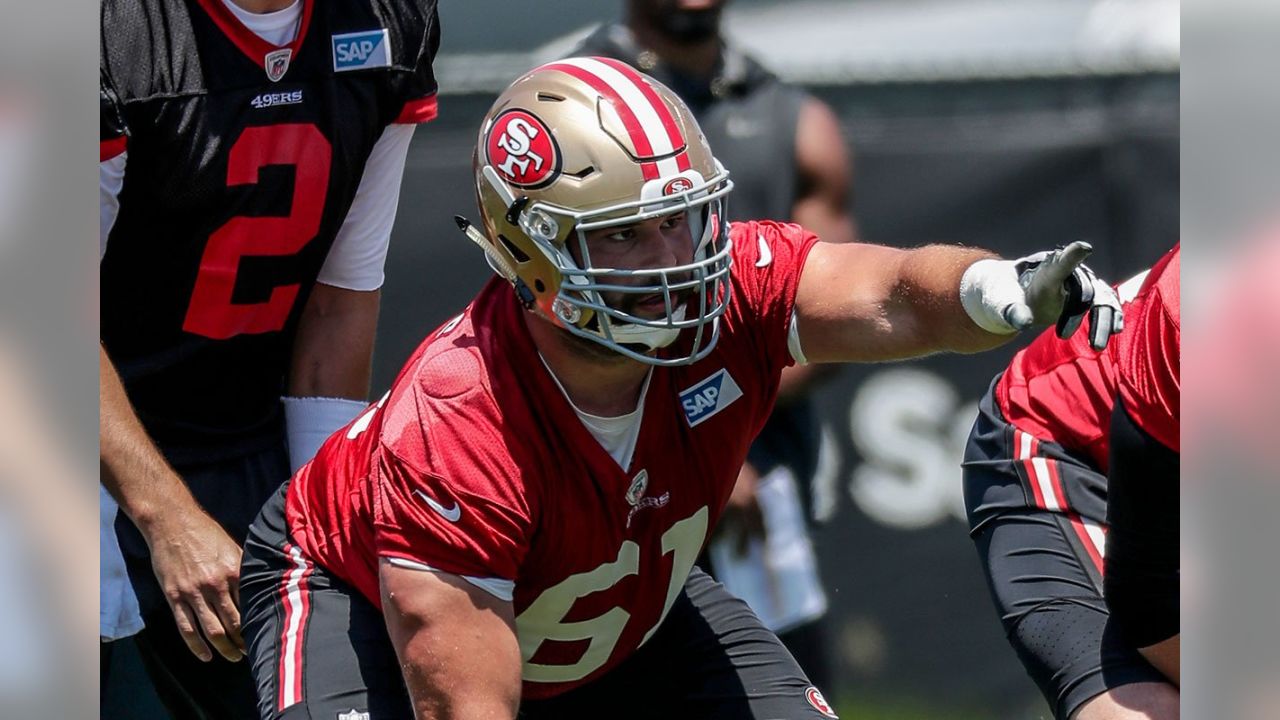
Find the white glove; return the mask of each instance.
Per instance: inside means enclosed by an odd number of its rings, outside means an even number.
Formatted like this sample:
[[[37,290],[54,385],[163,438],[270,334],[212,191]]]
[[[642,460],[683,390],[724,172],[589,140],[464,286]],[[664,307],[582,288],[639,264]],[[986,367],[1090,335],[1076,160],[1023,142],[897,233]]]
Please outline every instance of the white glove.
[[[963,275],[960,288],[962,305],[977,325],[994,334],[1009,334],[1032,327],[1055,323],[1058,337],[1068,339],[1081,324],[1086,312],[1090,314],[1090,344],[1096,350],[1104,350],[1110,337],[1123,329],[1123,315],[1116,292],[1082,263],[1093,250],[1089,243],[1076,241],[1059,250],[1036,253],[1013,261],[989,259],[974,263]]]

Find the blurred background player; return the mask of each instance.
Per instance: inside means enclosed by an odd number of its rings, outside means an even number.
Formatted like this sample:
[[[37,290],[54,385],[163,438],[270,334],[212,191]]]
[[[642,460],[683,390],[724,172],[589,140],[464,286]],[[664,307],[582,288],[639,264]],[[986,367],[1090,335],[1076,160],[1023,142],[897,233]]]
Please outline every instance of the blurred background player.
[[[176,718],[243,718],[255,715],[254,689],[243,653],[237,605],[240,547],[250,521],[267,497],[328,435],[364,407],[386,250],[413,126],[434,117],[436,84],[431,67],[440,35],[434,0],[366,0],[338,3],[297,0],[228,0],[107,2],[101,5],[101,253],[100,446],[103,484],[123,511],[116,527],[146,627],[135,640],[161,699]],[[105,497],[104,523],[115,511]]]
[[[775,219],[796,222],[831,244],[854,241],[856,231],[847,206],[851,182],[850,162],[837,119],[826,104],[801,89],[784,83],[753,58],[735,48],[722,34],[721,15],[727,0],[628,0],[623,22],[601,25],[571,54],[607,56],[627,62],[671,88],[690,107],[718,158],[731,173],[735,191],[727,209],[729,220]],[[796,364],[783,370],[777,406],[751,448],[713,542],[699,563],[734,594],[746,600],[768,628],[775,631],[818,687],[826,687],[830,671],[821,621],[827,605],[807,527],[811,511],[811,481],[816,470],[820,436],[807,392],[823,366]]]
[[[1112,352],[1118,386],[1110,427],[1107,499],[1107,531],[1104,579],[1105,596],[1112,618],[1122,638],[1175,684],[1180,684],[1180,538],[1179,531],[1181,359],[1180,248],[1152,270],[1127,318],[1127,327]]]
[[[1068,333],[1081,313],[1120,308],[1114,294],[1081,264],[1089,249],[1082,243],[1019,261],[1003,261],[972,247],[932,246],[907,251],[856,243],[826,244],[799,226],[769,221],[727,224],[721,202],[733,187],[686,107],[671,91],[612,58],[572,58],[542,66],[517,79],[497,98],[481,125],[473,168],[484,233],[458,219],[497,272],[464,311],[424,340],[385,397],[340,432],[268,502],[249,533],[242,582],[246,627],[263,716],[521,718],[835,718],[835,713],[781,644],[743,603],[692,565],[729,498],[750,443],[772,409],[783,367],[798,362],[889,361],[944,350],[976,352],[1003,344],[1020,328],[1057,321]],[[1069,282],[1090,290],[1093,304],[1067,291]]]
[[[1125,316],[1125,332],[1102,353],[1090,346],[1087,330],[1064,342],[1047,332],[1016,356],[985,396],[965,454],[964,488],[972,535],[1008,639],[1059,719],[1177,718],[1178,525],[1177,521],[1179,294],[1180,247],[1173,248],[1150,270],[1119,286]]]

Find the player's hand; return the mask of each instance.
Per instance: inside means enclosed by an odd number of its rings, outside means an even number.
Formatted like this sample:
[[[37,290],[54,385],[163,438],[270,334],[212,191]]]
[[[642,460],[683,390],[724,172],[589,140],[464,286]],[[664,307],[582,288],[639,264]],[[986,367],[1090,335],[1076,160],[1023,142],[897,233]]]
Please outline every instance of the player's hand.
[[[1037,253],[1015,261],[985,260],[974,264],[965,274],[961,288],[962,304],[976,323],[990,332],[1002,334],[1054,324],[1059,338],[1068,339],[1082,323],[1086,312],[1090,318],[1090,343],[1097,351],[1105,348],[1111,336],[1123,330],[1123,316],[1118,296],[1108,284],[1098,278],[1083,262],[1093,251],[1089,243],[1078,241],[1057,250]]]
[[[730,540],[737,555],[745,556],[748,552],[752,538],[763,538],[765,534],[763,515],[757,499],[758,471],[749,463],[744,463],[719,523],[719,532]]]
[[[147,528],[145,533],[151,552],[154,571],[175,618],[176,624],[191,652],[204,662],[213,658],[210,646],[230,662],[243,658],[245,645],[241,636],[238,603],[238,583],[242,549],[214,519],[198,509],[187,513],[176,513]]]
[[[1024,302],[1013,302],[1003,311],[1007,321],[1019,330],[1035,325],[1056,324],[1057,335],[1064,339],[1069,338],[1081,324],[1086,313],[1090,313],[1091,329],[1091,345],[1097,350],[1104,349],[1111,335],[1122,331],[1123,318],[1119,300],[1114,290],[1082,263],[1092,252],[1092,245],[1078,240],[1059,250],[1039,253],[1017,260],[1019,283],[1024,289]]]

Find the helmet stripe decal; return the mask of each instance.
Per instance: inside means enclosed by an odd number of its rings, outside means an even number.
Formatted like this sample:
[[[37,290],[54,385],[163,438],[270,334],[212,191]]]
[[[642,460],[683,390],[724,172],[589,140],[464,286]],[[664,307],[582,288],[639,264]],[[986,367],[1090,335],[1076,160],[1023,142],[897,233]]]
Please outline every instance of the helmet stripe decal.
[[[543,69],[564,72],[586,83],[607,100],[617,113],[636,148],[637,153],[654,154],[648,138],[634,112],[606,82],[593,74],[576,65],[565,62],[557,62],[546,65]],[[644,180],[656,179],[659,175],[656,166],[652,163],[641,163]]]
[[[586,83],[605,98],[617,113],[632,141],[638,155],[669,155],[680,146],[674,143],[663,119],[663,114],[673,124],[668,108],[642,80],[633,80],[605,63],[590,58],[574,58],[546,65],[544,69],[564,72]],[[679,157],[641,163],[643,177],[648,180],[667,175],[673,175],[688,167],[689,162],[685,152]],[[679,133],[675,133],[675,139],[680,140]],[[652,97],[644,93],[647,88]]]
[[[636,71],[624,63],[602,58],[580,58],[581,66],[605,80],[636,113],[649,137],[655,155],[668,155],[685,144],[670,110],[644,78]],[[669,176],[690,168],[687,154],[682,152],[679,156],[658,161],[659,176]]]
[[[641,92],[657,112],[667,134],[672,149],[686,146],[686,140],[681,134],[677,123],[669,107],[664,103],[650,84],[636,70],[626,63],[610,58],[600,57],[594,59],[611,67],[633,83]],[[681,152],[677,159],[679,171],[689,170],[691,166],[686,152]]]

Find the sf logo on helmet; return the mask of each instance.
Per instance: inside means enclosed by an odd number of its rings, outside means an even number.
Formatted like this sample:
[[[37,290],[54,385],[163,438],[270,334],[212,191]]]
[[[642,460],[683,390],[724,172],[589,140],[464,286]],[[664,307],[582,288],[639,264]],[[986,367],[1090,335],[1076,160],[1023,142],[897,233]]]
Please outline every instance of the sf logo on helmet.
[[[685,177],[676,177],[665,184],[663,188],[662,195],[667,196],[677,194],[689,190],[693,188],[693,182],[689,179]]]
[[[550,183],[559,173],[560,155],[558,146],[544,123],[535,116],[525,111],[512,109],[500,114],[492,124],[486,144],[487,159],[509,183],[523,187],[539,187]]]

